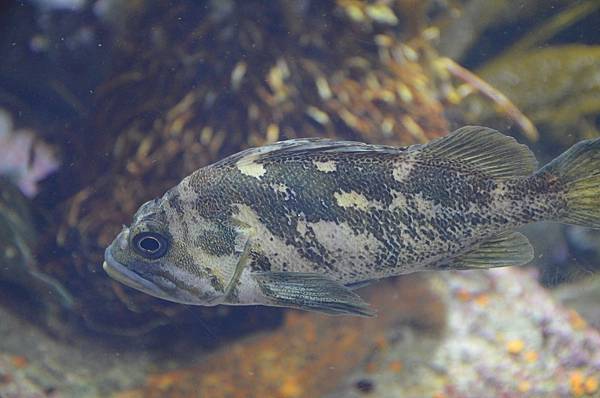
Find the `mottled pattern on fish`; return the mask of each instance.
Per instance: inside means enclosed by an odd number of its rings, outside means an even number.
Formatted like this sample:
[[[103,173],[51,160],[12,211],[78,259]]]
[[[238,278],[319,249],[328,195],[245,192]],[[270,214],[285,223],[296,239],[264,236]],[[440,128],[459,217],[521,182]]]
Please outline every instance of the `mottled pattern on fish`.
[[[271,273],[321,274],[343,284],[352,284],[420,270],[478,267],[480,256],[463,263],[459,259],[478,249],[490,254],[490,266],[510,265],[497,261],[499,245],[516,246],[517,262],[530,258],[527,240],[520,235],[505,235],[517,227],[540,220],[565,220],[570,212],[568,180],[559,178],[552,165],[533,175],[536,163],[532,153],[512,139],[486,128],[465,128],[444,139],[429,144],[398,148],[317,139],[293,140],[242,152],[193,173],[161,198],[144,205],[135,216],[132,229],[148,220],[160,224],[176,248],[168,261],[178,266],[164,267],[150,277],[168,279],[173,291],[183,289],[190,300],[179,298],[175,301],[194,302],[193,297],[211,297],[227,291],[227,302],[234,303],[257,299],[256,275]],[[586,151],[595,153],[598,142],[590,142]],[[238,266],[244,252],[243,270]],[[205,282],[199,287],[197,275]]]

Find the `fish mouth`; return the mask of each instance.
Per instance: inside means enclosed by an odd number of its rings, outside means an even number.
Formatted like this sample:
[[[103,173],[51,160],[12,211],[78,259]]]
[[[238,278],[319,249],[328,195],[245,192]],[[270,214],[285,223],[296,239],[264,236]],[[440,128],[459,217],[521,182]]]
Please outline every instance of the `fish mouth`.
[[[155,284],[142,277],[133,271],[130,270],[116,260],[111,253],[110,246],[105,250],[103,268],[110,277],[130,287],[151,295],[161,298],[167,297],[166,296],[165,292]]]

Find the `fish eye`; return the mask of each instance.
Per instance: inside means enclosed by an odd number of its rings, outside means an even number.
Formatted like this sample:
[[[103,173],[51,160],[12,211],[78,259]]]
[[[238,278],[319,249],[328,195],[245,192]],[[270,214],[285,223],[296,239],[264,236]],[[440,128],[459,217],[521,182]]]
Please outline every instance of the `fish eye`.
[[[164,256],[168,248],[168,241],[160,234],[153,232],[143,232],[136,235],[133,240],[133,247],[136,252],[144,257],[151,259],[156,259]]]

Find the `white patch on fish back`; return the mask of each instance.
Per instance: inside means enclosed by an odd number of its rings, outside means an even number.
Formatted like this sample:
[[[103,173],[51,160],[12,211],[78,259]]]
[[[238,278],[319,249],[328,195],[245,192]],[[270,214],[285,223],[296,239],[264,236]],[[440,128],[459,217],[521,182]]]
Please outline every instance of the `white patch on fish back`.
[[[287,185],[282,183],[278,183],[276,184],[272,184],[270,185],[273,190],[277,192],[284,193],[289,189]]]
[[[307,231],[307,222],[304,220],[298,220],[297,223],[297,227],[296,229],[299,234],[304,237]]]
[[[252,161],[250,162],[240,162],[236,163],[237,168],[242,174],[260,179],[266,172],[266,170],[262,164]]]
[[[269,146],[265,147],[257,148],[253,150],[247,155],[243,157],[236,162],[236,166],[242,174],[260,179],[266,172],[266,170],[262,164],[258,162],[263,156],[271,150]]]
[[[409,175],[413,168],[413,166],[410,162],[402,161],[404,162],[400,162],[396,163],[394,169],[392,170],[392,174],[395,180],[399,182],[401,182],[406,181]]]
[[[288,200],[295,196],[295,192],[291,189],[285,184],[281,183],[277,183],[275,184],[271,184],[270,186],[275,192],[283,194],[283,200]]]
[[[506,195],[506,184],[499,182],[497,187],[493,190],[491,194],[495,199],[493,203],[493,207],[495,208],[495,212],[502,214],[510,214],[514,209],[514,203],[511,197]]]
[[[317,169],[318,170],[325,173],[334,172],[337,170],[335,161],[331,160],[327,161],[313,161],[313,163]]]
[[[343,191],[339,192],[335,192],[334,195],[337,205],[343,208],[355,208],[361,210],[366,211],[372,203],[362,194],[354,191],[348,192]],[[377,205],[374,202],[373,205]]]
[[[393,199],[388,207],[388,210],[394,210],[396,209],[401,210],[407,207],[407,200],[405,195],[401,192],[396,191],[392,191],[391,194]]]
[[[421,194],[415,196],[414,201],[416,209],[419,213],[427,217],[435,217],[438,211],[443,210],[439,205],[430,200],[423,198]]]
[[[185,178],[177,185],[176,190],[179,196],[180,201],[185,204],[192,203],[196,201],[198,197],[198,193],[191,187],[190,183],[191,179],[195,174],[200,172],[200,170]]]

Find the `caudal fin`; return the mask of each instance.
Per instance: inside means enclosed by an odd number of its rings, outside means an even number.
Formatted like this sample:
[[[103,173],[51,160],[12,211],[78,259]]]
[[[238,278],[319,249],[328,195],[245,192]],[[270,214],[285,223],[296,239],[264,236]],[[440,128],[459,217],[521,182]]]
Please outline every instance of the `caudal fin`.
[[[564,188],[566,203],[566,208],[557,221],[594,228],[600,228],[600,138],[579,142],[540,170],[538,174],[548,173],[550,178],[555,177]]]

